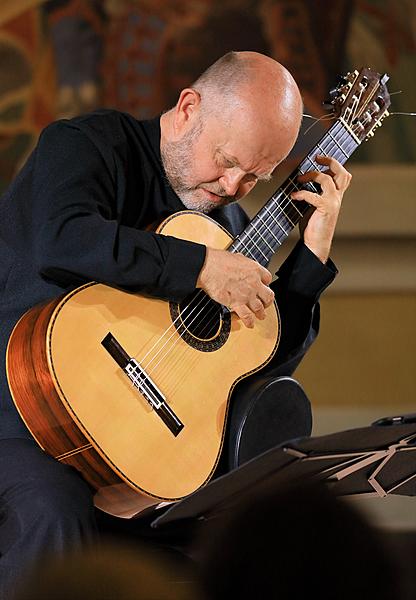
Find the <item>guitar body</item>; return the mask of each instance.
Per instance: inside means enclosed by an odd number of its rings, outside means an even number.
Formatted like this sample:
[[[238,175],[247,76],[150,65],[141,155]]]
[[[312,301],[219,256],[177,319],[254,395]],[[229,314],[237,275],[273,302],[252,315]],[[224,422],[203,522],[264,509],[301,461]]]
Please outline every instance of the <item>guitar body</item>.
[[[8,380],[15,404],[33,436],[45,451],[62,462],[75,466],[96,490],[95,505],[116,516],[130,517],[153,505],[177,500],[191,493],[209,481],[218,461],[223,441],[230,395],[236,381],[266,365],[275,352],[279,336],[279,318],[276,305],[267,308],[265,321],[257,321],[253,330],[245,328],[236,316],[216,307],[211,330],[192,330],[193,318],[186,320],[183,305],[125,292],[102,284],[90,283],[51,303],[32,309],[21,318],[11,336],[7,356]],[[172,431],[103,345],[103,340],[110,334],[130,357],[134,357],[166,400],[167,404],[183,425],[179,432]],[[185,211],[168,218],[159,229],[160,233],[199,242],[215,248],[227,248],[232,240],[228,233],[210,218],[191,211]],[[199,292],[200,298],[213,304],[203,293]]]

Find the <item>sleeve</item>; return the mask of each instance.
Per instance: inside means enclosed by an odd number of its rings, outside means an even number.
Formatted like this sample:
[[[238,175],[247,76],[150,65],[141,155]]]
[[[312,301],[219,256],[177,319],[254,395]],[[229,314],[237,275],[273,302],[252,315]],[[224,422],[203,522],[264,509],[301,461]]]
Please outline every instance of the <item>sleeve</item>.
[[[138,291],[160,297],[179,300],[194,290],[197,278],[205,259],[205,246],[191,242],[122,225],[117,217],[116,203],[118,182],[116,169],[110,167],[95,144],[81,130],[59,121],[45,129],[39,141],[36,154],[32,185],[33,197],[32,209],[35,234],[34,249],[34,259],[40,275],[64,286],[78,285],[92,280],[120,287],[129,291]]]
[[[262,371],[262,375],[268,374],[274,377],[292,374],[315,339],[319,331],[320,312],[319,297],[334,279],[338,271],[330,258],[325,265],[300,240],[276,274],[278,278],[271,286],[274,291],[281,318],[281,335],[279,344],[276,354],[270,362]]]

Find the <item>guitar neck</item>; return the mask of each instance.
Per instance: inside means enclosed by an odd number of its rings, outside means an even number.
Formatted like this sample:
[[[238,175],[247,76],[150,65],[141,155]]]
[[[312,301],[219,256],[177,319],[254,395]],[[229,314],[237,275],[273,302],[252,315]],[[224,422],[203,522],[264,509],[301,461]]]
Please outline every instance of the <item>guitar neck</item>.
[[[301,201],[292,201],[290,197],[291,193],[300,189],[306,189],[313,192],[318,192],[318,188],[313,182],[300,186],[297,182],[297,176],[311,170],[324,171],[326,167],[318,164],[315,159],[317,154],[334,157],[343,165],[361,143],[352,131],[342,120],[338,119],[316,144],[300,164],[274,193],[245,229],[233,242],[229,248],[230,252],[239,252],[255,260],[263,266],[267,266],[271,258],[310,208],[308,203]]]

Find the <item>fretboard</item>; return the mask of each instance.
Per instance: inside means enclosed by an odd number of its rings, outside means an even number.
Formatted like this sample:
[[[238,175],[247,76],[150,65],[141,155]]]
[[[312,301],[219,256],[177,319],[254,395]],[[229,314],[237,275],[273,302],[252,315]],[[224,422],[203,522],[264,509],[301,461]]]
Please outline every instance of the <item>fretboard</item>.
[[[295,201],[290,198],[291,193],[303,188],[318,193],[318,189],[314,183],[300,185],[297,181],[298,175],[313,170],[324,171],[326,167],[318,164],[315,159],[316,155],[321,155],[334,157],[343,165],[359,145],[359,141],[344,125],[341,120],[337,120],[312,149],[300,164],[276,191],[269,200],[256,215],[247,227],[233,242],[229,248],[230,252],[239,252],[255,260],[263,266],[267,266],[271,258],[310,208],[309,204],[303,201]]]

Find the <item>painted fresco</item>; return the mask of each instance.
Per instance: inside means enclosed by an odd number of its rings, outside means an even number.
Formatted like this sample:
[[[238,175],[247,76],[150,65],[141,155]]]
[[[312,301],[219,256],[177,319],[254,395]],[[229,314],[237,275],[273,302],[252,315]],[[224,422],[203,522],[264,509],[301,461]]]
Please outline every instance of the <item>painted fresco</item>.
[[[416,13],[412,0],[381,1],[305,0],[181,0],[174,2],[158,0],[51,0],[46,2],[25,0],[5,0],[0,12],[0,190],[4,188],[17,171],[36,142],[40,130],[52,120],[76,115],[104,106],[125,110],[140,118],[148,118],[174,105],[180,88],[190,84],[205,67],[229,50],[255,50],[271,55],[285,64],[293,73],[302,91],[306,112],[318,117],[323,114],[322,101],[339,74],[356,67],[368,66],[391,75],[390,91],[403,91],[393,96],[393,111],[416,111],[415,45]],[[367,144],[360,150],[358,160],[377,162],[414,161],[416,157],[416,119],[396,116],[389,119],[377,135],[379,143]],[[318,134],[323,126],[320,122],[313,130]],[[302,140],[294,153],[302,153]]]

